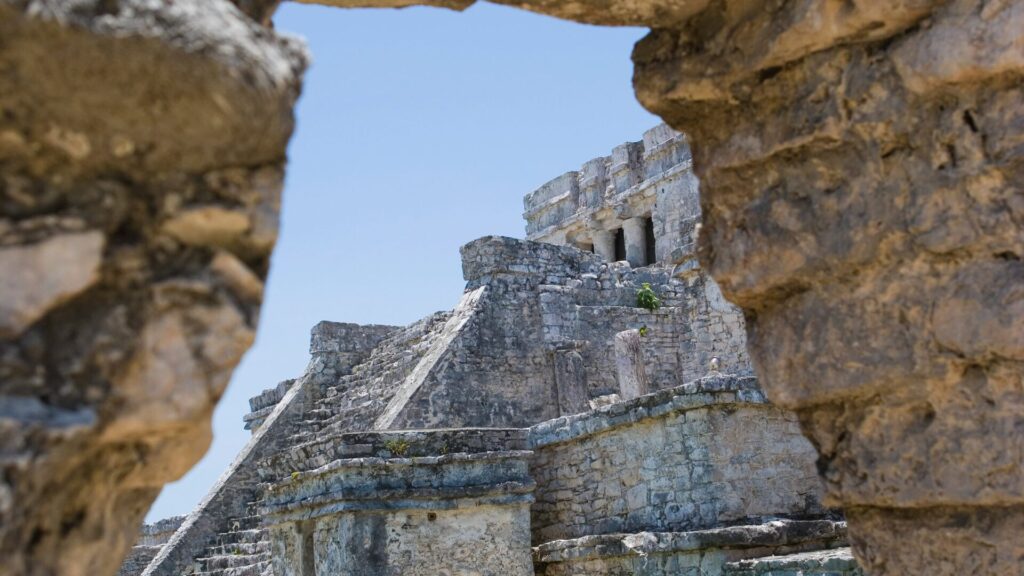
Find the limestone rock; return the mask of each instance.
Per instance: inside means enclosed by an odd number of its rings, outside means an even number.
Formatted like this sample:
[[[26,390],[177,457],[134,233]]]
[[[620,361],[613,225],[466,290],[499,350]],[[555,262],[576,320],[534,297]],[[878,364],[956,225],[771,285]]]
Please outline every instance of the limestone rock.
[[[186,244],[201,246],[225,246],[246,232],[250,226],[249,220],[245,214],[237,210],[233,210],[217,206],[202,206],[183,210],[177,213],[163,225],[163,231]]]
[[[1004,559],[1019,557],[1018,541],[1003,527],[1019,524],[1024,493],[1024,467],[1019,463],[1021,354],[1020,262],[1024,237],[1021,215],[1021,140],[1024,62],[1020,3],[961,0],[950,2],[789,2],[767,11],[723,2],[679,28],[654,29],[634,50],[636,92],[643,104],[693,139],[695,169],[701,179],[703,220],[700,258],[728,299],[744,307],[752,356],[772,400],[799,411],[805,432],[816,444],[832,504],[849,507],[854,551],[872,574],[1000,574],[1009,569]],[[936,547],[915,544],[928,530],[944,533],[960,518],[965,528]],[[915,533],[909,543],[897,525]]]
[[[236,363],[251,342],[259,312],[261,286],[275,239],[286,144],[293,126],[292,110],[307,57],[302,45],[250,19],[228,0],[118,0],[0,0],[0,263],[0,453],[0,575],[112,575],[135,536],[140,520],[163,485],[189,470],[210,443],[210,417]]]
[[[102,233],[94,231],[81,233],[63,234],[30,245],[0,247],[0,270],[5,271],[0,278],[0,337],[11,337],[17,335],[49,311],[93,285],[99,278],[99,271],[105,239]]]

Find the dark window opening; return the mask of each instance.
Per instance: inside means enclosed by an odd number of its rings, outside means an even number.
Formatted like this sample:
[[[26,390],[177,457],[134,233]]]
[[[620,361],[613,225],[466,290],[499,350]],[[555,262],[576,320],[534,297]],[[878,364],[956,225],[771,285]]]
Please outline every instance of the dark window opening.
[[[645,219],[645,242],[646,246],[645,265],[651,265],[655,263],[657,259],[656,252],[654,225],[653,220],[650,216]]]
[[[581,250],[587,252],[594,253],[595,249],[593,243],[577,242],[576,247]]]
[[[316,576],[315,549],[314,536],[315,524],[315,520],[309,520],[298,523],[302,549],[300,571],[301,576]]]
[[[615,231],[615,261],[619,261],[626,260],[626,252],[624,230],[620,228]]]

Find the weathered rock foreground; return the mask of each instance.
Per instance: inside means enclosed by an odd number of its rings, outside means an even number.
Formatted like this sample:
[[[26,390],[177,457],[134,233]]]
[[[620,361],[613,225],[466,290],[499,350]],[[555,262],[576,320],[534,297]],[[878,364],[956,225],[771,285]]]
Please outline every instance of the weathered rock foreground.
[[[692,137],[704,212],[700,258],[728,298],[745,309],[751,354],[772,400],[796,411],[820,455],[819,466],[833,504],[845,507],[856,554],[870,574],[1020,574],[1024,548],[1020,536],[1024,513],[1024,147],[1024,2],[792,2],[746,14],[718,4],[679,30],[655,30],[635,50],[637,96],[649,108]]]
[[[275,242],[285,145],[292,129],[292,108],[306,59],[304,48],[257,25],[226,1],[178,0],[172,3],[140,0],[63,2],[4,0],[0,2],[0,534],[0,574],[113,574],[135,536],[139,521],[163,484],[183,474],[207,449],[211,412],[240,356],[251,343],[271,248]]]

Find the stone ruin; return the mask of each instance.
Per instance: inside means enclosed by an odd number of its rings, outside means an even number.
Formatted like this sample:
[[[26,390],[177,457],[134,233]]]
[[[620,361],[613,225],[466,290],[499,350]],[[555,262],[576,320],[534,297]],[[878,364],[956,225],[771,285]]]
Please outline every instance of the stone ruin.
[[[643,142],[629,143],[549,183],[525,198],[529,237],[571,243],[585,248],[487,236],[462,247],[466,289],[458,306],[403,327],[322,322],[313,328],[307,372],[253,397],[244,421],[253,438],[202,502],[155,554],[149,526],[120,572],[122,576],[312,576],[328,574],[461,575],[673,575],[768,574],[792,564],[810,574],[860,574],[846,545],[846,522],[823,504],[813,448],[801,434],[795,415],[770,405],[752,375],[740,311],[723,300],[718,289],[695,262],[693,237],[701,215],[686,137],[662,125],[646,133]],[[618,227],[627,229],[617,255],[587,241]],[[647,282],[662,301],[653,311],[637,306],[637,289]],[[634,267],[628,260],[653,256]]]
[[[633,50],[635,92],[642,105],[691,138],[703,218],[696,259],[745,318],[750,361],[773,404],[795,413],[816,451],[827,504],[845,509],[853,551],[870,574],[1020,574],[1024,525],[1024,330],[1024,263],[1024,147],[1024,3],[1019,0],[628,0],[496,0],[512,6],[588,24],[644,26],[652,30]],[[306,57],[302,44],[268,25],[279,0],[0,0],[0,559],[1,575],[112,574],[137,536],[137,526],[163,484],[185,473],[209,442],[209,418],[231,371],[252,339],[275,235],[285,154]],[[318,0],[340,8],[427,5],[460,10],[474,0]],[[592,230],[565,238],[609,253],[609,219],[597,213]]]

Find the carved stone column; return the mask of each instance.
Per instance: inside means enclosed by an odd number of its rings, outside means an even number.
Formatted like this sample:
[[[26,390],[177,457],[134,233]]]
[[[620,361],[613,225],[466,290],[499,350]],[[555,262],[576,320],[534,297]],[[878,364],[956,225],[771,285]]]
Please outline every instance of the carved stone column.
[[[625,242],[626,259],[632,267],[638,267],[646,265],[646,234],[645,219],[637,217],[628,219],[623,222],[623,230]]]
[[[704,199],[701,260],[729,298],[745,310],[750,350],[772,401],[796,411],[820,455],[819,467],[832,504],[845,507],[856,554],[871,574],[1018,574],[1024,555],[1024,197],[1024,2],[994,1],[832,3],[823,1],[779,3],[774,10],[744,10],[719,2],[677,31],[655,30],[635,50],[637,92],[643,104],[691,136]]]
[[[647,394],[651,391],[646,373],[639,329],[632,329],[616,333],[613,345],[615,356],[615,363],[620,396],[621,400],[630,400]]]
[[[615,261],[615,236],[614,232],[606,230],[594,230],[591,234],[595,252],[599,255],[607,262],[611,262]]]

